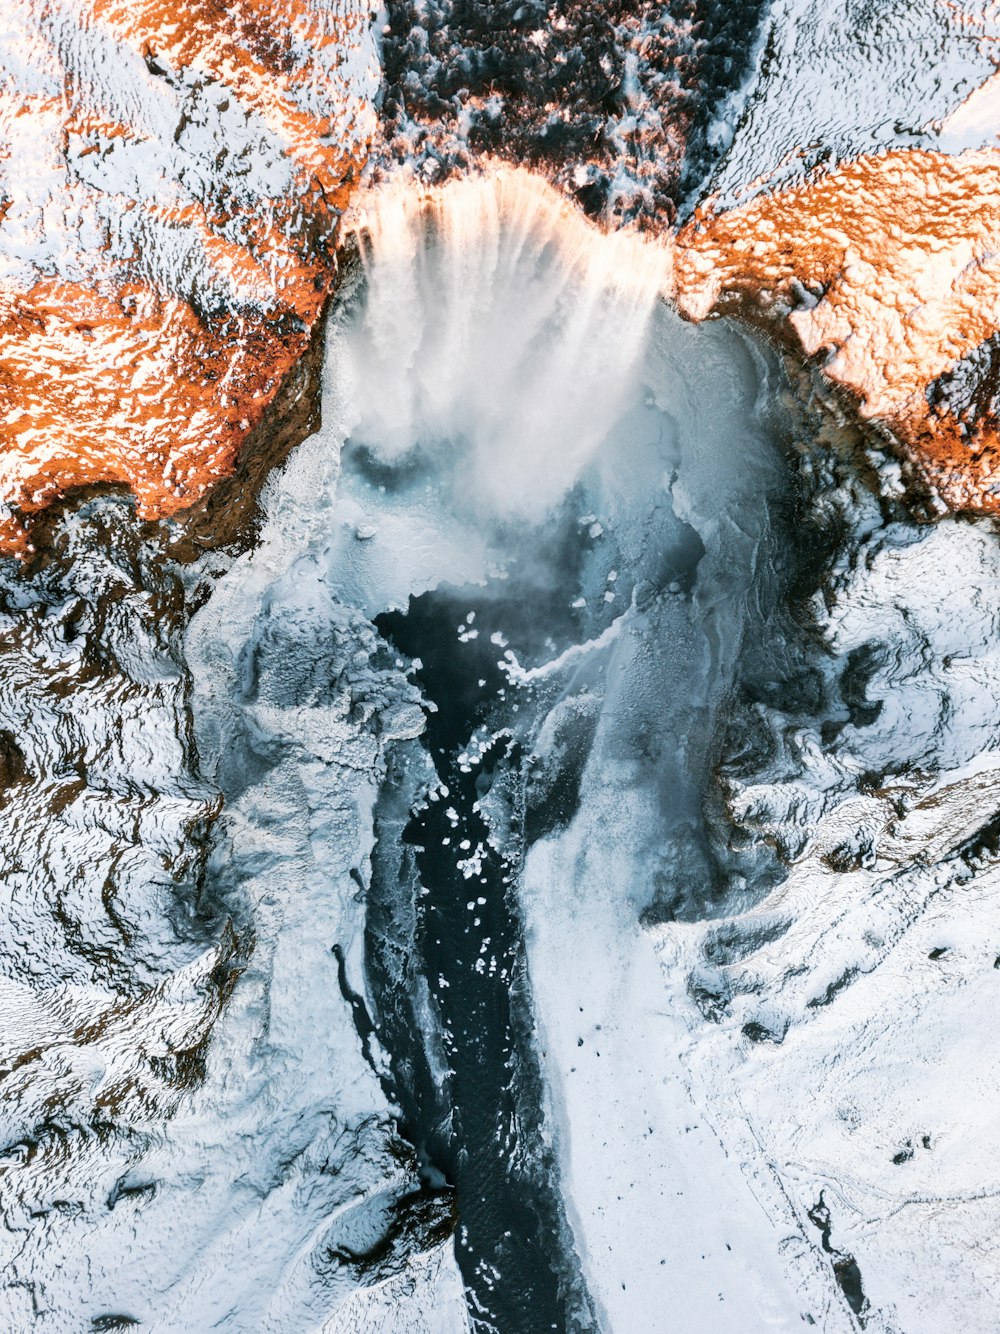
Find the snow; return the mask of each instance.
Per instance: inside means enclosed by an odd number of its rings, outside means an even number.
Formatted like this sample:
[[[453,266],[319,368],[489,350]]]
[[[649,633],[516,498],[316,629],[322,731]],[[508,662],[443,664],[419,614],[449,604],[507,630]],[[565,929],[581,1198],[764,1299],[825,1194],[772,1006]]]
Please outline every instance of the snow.
[[[333,529],[378,505],[380,555],[366,545],[362,559],[337,565],[336,586],[369,607],[446,581],[480,580],[489,561],[532,561],[530,532],[572,493],[582,518],[572,525],[595,553],[580,590],[565,591],[593,631],[547,660],[523,662],[500,634],[491,636],[511,684],[552,690],[553,713],[534,724],[541,757],[557,718],[592,690],[602,712],[575,822],[531,848],[520,885],[534,1013],[559,1182],[582,1273],[605,1329],[659,1328],[665,1314],[677,1329],[799,1328],[804,1312],[828,1310],[827,1329],[850,1329],[829,1270],[792,1213],[770,1211],[782,1188],[744,1177],[692,1096],[681,1056],[689,1032],[685,1013],[666,1004],[655,935],[641,926],[641,912],[690,855],[708,756],[704,749],[744,632],[753,569],[770,548],[765,498],[780,482],[782,463],[754,411],[769,369],[735,333],[721,328],[692,330],[660,304],[644,274],[632,289],[600,290],[616,241],[567,221],[557,199],[502,176],[443,187],[424,207],[390,198],[358,225],[370,245],[364,305],[330,340],[331,392],[343,423],[383,461],[416,470],[405,488],[381,491],[344,474]],[[492,534],[491,552],[464,541],[466,571],[437,532],[468,534]],[[692,527],[706,546],[692,595],[681,592],[688,581]],[[433,543],[419,545],[408,532],[433,506],[438,527]],[[650,294],[642,321],[624,344],[619,332],[643,289]],[[641,734],[654,746],[657,768],[644,766],[634,749]],[[604,598],[610,582],[627,605],[617,613]],[[539,565],[533,577],[546,582],[567,573]],[[426,215],[434,216],[433,248],[423,238]],[[600,384],[600,411],[589,397],[595,377]],[[697,860],[680,879],[698,881]],[[538,412],[534,384],[547,394]]]
[[[764,21],[756,75],[747,79],[739,94],[742,106],[731,105],[728,118],[735,123],[732,141],[705,189],[727,205],[767,187],[794,180],[818,165],[888,148],[940,148],[948,152],[991,145],[996,131],[987,114],[999,18],[996,7],[971,0],[953,4],[927,0],[901,5],[860,6],[849,0],[775,0]]]
[[[139,15],[131,21],[89,21],[79,0],[59,0],[48,6],[20,5],[8,12],[0,66],[29,114],[7,109],[3,116],[8,205],[0,245],[0,275],[7,286],[26,291],[42,275],[88,284],[120,280],[123,263],[160,290],[188,294],[194,289],[229,303],[273,299],[272,289],[225,284],[205,251],[199,229],[181,221],[204,208],[226,239],[237,245],[247,244],[247,216],[264,215],[280,228],[280,203],[295,191],[296,148],[269,107],[270,92],[244,73],[226,80],[195,65],[157,73],[146,65]],[[311,114],[360,158],[372,128],[373,40],[364,33],[364,7],[335,0],[316,0],[310,11],[314,27],[332,21],[342,27],[340,44],[300,43],[294,55],[310,76],[293,80],[288,89],[293,106]]]

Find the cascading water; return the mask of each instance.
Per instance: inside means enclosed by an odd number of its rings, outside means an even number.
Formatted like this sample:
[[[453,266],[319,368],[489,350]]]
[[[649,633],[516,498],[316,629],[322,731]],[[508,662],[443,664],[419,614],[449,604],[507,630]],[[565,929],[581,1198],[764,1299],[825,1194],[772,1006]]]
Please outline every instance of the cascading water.
[[[629,235],[601,236],[528,174],[506,173],[459,182],[429,196],[386,193],[356,224],[364,276],[333,322],[328,393],[344,443],[325,574],[336,596],[366,610],[422,692],[427,730],[393,748],[376,810],[366,967],[393,1095],[430,1181],[448,1179],[456,1190],[459,1259],[476,1328],[517,1331],[638,1325],[652,1316],[603,1272],[570,1147],[579,1136],[596,1182],[614,1166],[588,1133],[608,1091],[595,1084],[568,1120],[553,1038],[579,984],[594,1003],[569,1007],[592,1024],[604,1005],[600,981],[628,987],[632,959],[609,979],[606,952],[628,938],[653,961],[640,921],[715,911],[724,880],[703,811],[721,708],[744,636],[755,633],[781,579],[782,545],[772,520],[788,474],[765,413],[768,365],[740,336],[722,325],[693,331],[661,304],[670,254]],[[642,1267],[661,1265],[661,1173],[626,1207],[648,1211],[655,1259],[630,1239],[631,1279],[648,1293]],[[603,1042],[607,1080],[617,1078],[640,1036]],[[562,948],[582,965],[569,983],[553,954]],[[623,1124],[617,1132],[644,1141],[646,1126]]]
[[[376,206],[354,222],[366,262],[365,318],[351,327],[340,346],[350,403],[352,438],[370,444],[384,463],[412,460],[415,452],[449,450],[448,466],[437,465],[469,514],[540,521],[575,482],[632,399],[658,299],[670,276],[671,252],[624,233],[601,235],[554,195],[542,181],[524,172],[470,178],[428,197],[406,189],[379,194]]]
[[[782,381],[768,357],[723,322],[692,329],[658,300],[669,257],[631,236],[601,236],[527,175],[498,173],[417,198],[386,192],[358,228],[359,263],[330,322],[323,428],[268,483],[256,547],[180,566],[122,496],[83,496],[54,518],[45,556],[26,570],[0,567],[0,825],[5,833],[7,911],[0,937],[3,1109],[0,1206],[6,1225],[3,1328],[379,1332],[800,1329],[937,1331],[900,1267],[950,1237],[956,1328],[973,1308],[986,1329],[995,1306],[982,1219],[998,1082],[974,1052],[996,1001],[1000,717],[1000,557],[988,523],[912,523],[893,498],[866,490],[832,427],[792,469],[783,450]]]

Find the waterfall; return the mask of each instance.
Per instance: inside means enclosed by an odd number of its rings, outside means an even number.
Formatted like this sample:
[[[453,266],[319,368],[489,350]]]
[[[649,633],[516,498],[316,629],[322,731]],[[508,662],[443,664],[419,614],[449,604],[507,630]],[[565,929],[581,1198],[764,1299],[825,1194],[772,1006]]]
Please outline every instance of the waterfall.
[[[472,1307],[497,1327],[656,1328],[664,1234],[687,1253],[655,1156],[668,1152],[644,1121],[662,1079],[640,1050],[657,1039],[645,1016],[622,1009],[622,993],[652,991],[657,968],[644,920],[711,915],[729,900],[703,807],[717,750],[721,713],[744,641],[758,638],[781,577],[783,540],[771,513],[789,478],[765,411],[773,366],[729,326],[686,326],[662,299],[671,286],[671,251],[631,233],[605,234],[568,207],[550,187],[524,171],[499,171],[427,190],[383,189],[351,218],[363,276],[332,322],[329,356],[330,451],[344,450],[326,521],[325,577],[337,595],[364,607],[423,693],[427,731],[396,746],[376,812],[366,967],[405,1125],[420,1155],[456,1187],[460,1262]],[[588,1022],[632,1029],[578,1052],[583,1012]],[[623,1245],[629,1209],[648,1218],[648,1238]],[[716,1289],[691,1299],[701,1319],[718,1304]],[[601,1129],[603,1117],[616,1126],[613,1148]],[[642,1186],[634,1184],[631,1160],[642,1161]]]
[[[464,441],[465,452],[457,464],[456,490],[470,506],[483,505],[506,515],[538,519],[582,473],[633,393],[657,304],[670,283],[670,249],[627,232],[605,234],[591,226],[538,177],[519,169],[462,179],[423,193],[404,186],[379,192],[350,222],[366,266],[365,318],[345,335],[340,352],[347,362],[357,414],[351,424],[352,434],[372,446],[383,459],[394,460],[416,443],[439,454]]]

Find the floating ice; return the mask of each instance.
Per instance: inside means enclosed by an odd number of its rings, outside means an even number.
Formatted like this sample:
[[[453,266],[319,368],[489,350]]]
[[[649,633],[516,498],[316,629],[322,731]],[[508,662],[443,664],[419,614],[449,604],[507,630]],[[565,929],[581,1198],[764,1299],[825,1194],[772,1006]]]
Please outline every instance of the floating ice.
[[[995,813],[1000,796],[1000,574],[995,536],[986,524],[913,525],[897,509],[891,468],[879,502],[819,443],[798,472],[782,446],[781,376],[770,358],[725,323],[688,327],[659,300],[666,256],[635,237],[602,237],[525,176],[503,172],[411,199],[388,195],[357,225],[362,263],[330,325],[324,428],[270,482],[259,547],[238,559],[211,557],[183,581],[113,499],[87,501],[44,570],[0,581],[0,712],[6,785],[32,800],[0,808],[9,857],[1,994],[7,1046],[0,1196],[12,1229],[0,1310],[11,1329],[29,1327],[29,1291],[44,1292],[48,1324],[134,1319],[162,1329],[459,1331],[475,1318],[500,1328],[716,1331],[854,1327],[919,1334],[991,1324],[998,1224],[991,1023],[1000,954]]]

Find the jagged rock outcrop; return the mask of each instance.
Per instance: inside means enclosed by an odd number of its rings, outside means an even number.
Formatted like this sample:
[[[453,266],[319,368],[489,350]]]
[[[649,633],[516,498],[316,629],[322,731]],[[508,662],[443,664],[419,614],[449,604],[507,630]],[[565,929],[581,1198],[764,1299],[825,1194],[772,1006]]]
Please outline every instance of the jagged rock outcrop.
[[[1000,154],[989,150],[952,155],[924,151],[890,152],[859,159],[722,213],[705,210],[679,231],[675,271],[677,304],[692,318],[729,312],[775,333],[792,350],[807,357],[857,405],[863,417],[884,426],[904,450],[917,475],[954,510],[1000,510],[1000,454],[993,351],[1000,312]]]
[[[0,527],[0,550],[24,548],[24,519],[75,486],[122,482],[134,491],[143,517],[159,517],[189,506],[232,469],[237,452],[306,348],[333,281],[336,226],[366,153],[374,122],[371,100],[378,79],[367,6],[356,0],[243,0],[235,7],[204,0],[183,9],[160,0],[63,0],[55,5],[12,8],[0,61],[0,140],[5,148],[0,257],[0,498],[7,508]]]
[[[234,9],[203,0],[180,16],[164,1],[66,0],[13,13],[1,58],[0,139],[6,146],[0,244],[0,551],[30,548],[31,517],[71,489],[109,483],[131,488],[146,519],[195,510],[200,531],[233,508],[234,487],[216,488],[263,435],[293,444],[316,420],[302,392],[300,367],[335,279],[337,227],[371,145],[382,56],[381,127],[370,177],[375,185],[403,163],[423,185],[503,159],[541,172],[604,225],[640,224],[647,236],[676,240],[676,303],[693,319],[726,312],[763,327],[818,368],[913,464],[911,478],[955,509],[995,510],[998,475],[994,345],[1000,314],[996,265],[1000,154],[989,148],[956,154],[897,146],[900,134],[953,147],[988,141],[980,105],[991,96],[975,65],[993,36],[986,18],[935,10],[943,41],[981,55],[946,56],[960,105],[925,127],[912,108],[879,150],[830,166],[812,142],[795,153],[803,170],[762,158],[760,119],[773,97],[776,63],[790,76],[782,29],[756,4],[735,16],[711,0],[666,5],[461,6],[442,0],[418,9],[393,0],[377,45],[370,12],[359,0],[245,0]],[[811,100],[800,113],[791,87],[779,139],[807,129],[819,113]],[[848,110],[837,110],[821,138],[860,137]],[[871,61],[889,66],[894,29],[875,28]],[[710,171],[719,191],[688,215]],[[905,96],[882,66],[888,107]],[[822,30],[839,33],[849,17],[836,11]]]

